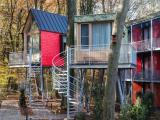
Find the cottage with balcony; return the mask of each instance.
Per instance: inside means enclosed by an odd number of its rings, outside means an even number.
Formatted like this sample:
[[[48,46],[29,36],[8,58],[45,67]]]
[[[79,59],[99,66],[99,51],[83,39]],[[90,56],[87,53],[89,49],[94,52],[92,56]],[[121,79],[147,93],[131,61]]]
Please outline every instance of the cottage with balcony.
[[[63,56],[58,55],[65,50],[66,41],[67,25],[67,17],[57,14],[55,14],[39,10],[33,9],[31,9],[28,15],[23,31],[23,35],[24,41],[23,39],[24,46],[24,50],[20,52],[16,53],[12,52],[9,56],[9,66],[12,68],[17,67],[22,68],[20,67],[26,68],[26,78],[24,82],[25,90],[26,94],[29,98],[29,102],[33,101],[36,98],[40,97],[44,98],[44,90],[45,86],[44,85],[43,72],[43,68],[50,68],[53,66],[52,63],[54,62],[53,59],[56,55],[56,57],[55,61],[61,61],[55,64],[53,65],[60,66],[64,65],[64,61],[65,60],[61,60],[62,57]]]
[[[47,12],[39,10],[33,9],[31,9],[27,18],[23,31],[23,35],[24,41],[23,40],[24,46],[24,51],[16,53],[10,53],[9,58],[9,66],[12,67],[28,67],[30,59],[31,59],[31,63],[49,67],[52,66],[52,60],[54,56],[61,52],[65,49],[66,40],[67,24],[67,18],[64,16]],[[31,57],[29,57],[30,51],[31,53]],[[60,60],[60,55],[59,58]]]
[[[112,43],[112,26],[114,22],[116,14],[112,13],[107,13],[109,14],[91,15],[75,16],[74,20],[75,32],[74,47],[69,49],[70,55],[70,60],[69,62],[71,66],[69,67],[84,68],[107,68],[109,55],[110,51],[110,46]],[[119,62],[119,68],[130,68],[135,67],[136,63],[136,57],[134,53],[135,53],[133,47],[129,44],[124,39],[122,44],[121,47]]]
[[[160,96],[159,92],[160,88],[160,61],[159,63],[160,57],[160,14],[159,12],[150,15],[145,18],[137,20],[135,20],[129,23],[128,31],[128,35],[129,35],[128,39],[131,43],[135,49],[137,53],[137,65],[136,69],[135,74],[133,85],[133,101],[135,102],[136,97],[136,93],[139,92],[146,93],[144,92],[148,90],[146,89],[151,89],[152,91],[155,95],[155,104],[154,102],[155,107],[160,107],[160,101],[159,103]]]

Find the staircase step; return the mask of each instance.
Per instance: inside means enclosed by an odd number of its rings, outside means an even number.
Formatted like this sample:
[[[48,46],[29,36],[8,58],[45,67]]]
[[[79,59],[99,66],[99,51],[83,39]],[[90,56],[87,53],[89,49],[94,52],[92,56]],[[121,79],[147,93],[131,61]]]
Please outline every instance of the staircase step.
[[[67,76],[67,74],[57,74],[57,76],[62,76],[60,77],[64,76]]]
[[[57,92],[61,94],[63,93],[63,94],[67,92]]]
[[[73,98],[69,98],[70,101],[75,101],[77,100]]]
[[[74,104],[78,104],[78,103],[73,101],[69,101],[69,103]]]

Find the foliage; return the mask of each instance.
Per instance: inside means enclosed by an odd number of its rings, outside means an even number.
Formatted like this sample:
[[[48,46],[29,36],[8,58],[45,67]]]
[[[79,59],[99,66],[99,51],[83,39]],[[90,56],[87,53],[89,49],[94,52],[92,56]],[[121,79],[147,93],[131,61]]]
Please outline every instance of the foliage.
[[[76,120],[86,120],[85,115],[85,113],[81,112],[76,115]]]
[[[24,88],[20,88],[20,93],[19,102],[19,106],[22,108],[26,108],[27,107],[25,97],[25,92]]]
[[[11,73],[8,67],[4,65],[1,65],[0,68],[0,90],[4,92],[8,91],[7,90],[8,87],[9,89],[9,84],[10,79],[16,79],[16,75],[13,73]],[[11,86],[10,87],[12,87],[16,88],[16,84],[14,80],[14,84]]]
[[[137,105],[132,105],[128,104],[124,105],[121,109],[120,118],[120,120],[146,120],[148,116],[147,115],[148,111],[147,107],[143,104],[139,104],[141,103],[139,102],[137,103],[135,104]]]
[[[149,110],[150,112],[153,108],[154,98],[154,94],[150,91],[146,91],[146,93],[144,94],[142,103],[145,105],[146,105],[146,106]]]
[[[153,104],[154,96],[152,92],[149,91],[145,93],[142,100],[142,104],[140,98],[138,97],[136,101],[136,104],[134,105],[126,104],[122,106],[120,116],[120,120],[147,120],[149,116],[149,114],[151,111],[153,107]]]
[[[99,84],[98,83],[94,85],[93,93],[94,99],[94,112],[93,110],[94,114],[94,119],[97,120],[99,119],[102,120],[102,113],[103,109],[102,105],[103,97],[103,87]]]

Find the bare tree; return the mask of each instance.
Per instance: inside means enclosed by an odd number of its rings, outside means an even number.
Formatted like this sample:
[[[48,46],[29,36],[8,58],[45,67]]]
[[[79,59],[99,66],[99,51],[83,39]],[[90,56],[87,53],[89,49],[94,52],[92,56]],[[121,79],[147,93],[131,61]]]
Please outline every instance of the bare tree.
[[[118,76],[117,77],[118,71],[118,63],[120,52],[121,43],[123,36],[123,31],[125,23],[125,21],[129,7],[129,1],[131,0],[123,0],[122,9],[117,13],[117,17],[115,21],[115,25],[113,29],[115,29],[115,32],[112,34],[116,36],[116,43],[112,43],[111,48],[111,52],[109,56],[109,62],[107,76],[107,80],[105,82],[105,88],[103,102],[103,120],[114,120],[115,104],[115,97],[116,83]]]
[[[67,0],[67,9],[68,23],[68,28],[67,39],[67,43],[69,46],[74,44],[74,16],[76,13],[76,1],[74,0]]]

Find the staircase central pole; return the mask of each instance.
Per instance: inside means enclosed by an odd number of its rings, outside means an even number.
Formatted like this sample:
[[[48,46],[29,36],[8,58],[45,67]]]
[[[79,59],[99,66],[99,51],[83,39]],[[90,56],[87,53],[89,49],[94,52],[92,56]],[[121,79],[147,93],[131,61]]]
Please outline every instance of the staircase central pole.
[[[69,48],[67,45],[67,119],[69,120],[70,119],[69,110],[69,103],[70,105],[69,101],[70,93],[69,95],[70,91],[70,76],[69,78],[70,74],[69,61],[69,57],[70,51],[69,53]]]
[[[41,60],[40,65],[40,75],[41,87],[42,101],[44,100],[44,86],[43,75],[43,71],[42,58],[42,51],[41,53],[40,62]]]
[[[31,71],[32,59],[32,47],[29,51],[29,82],[28,80],[29,84],[29,103],[31,106],[32,96],[31,93],[32,95],[31,84],[31,73],[32,75]]]

